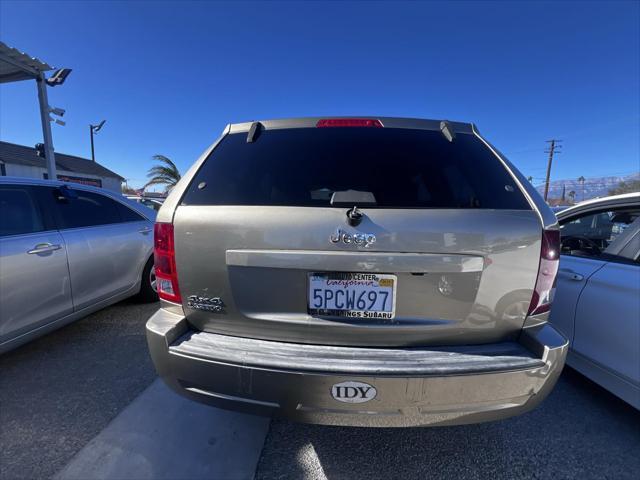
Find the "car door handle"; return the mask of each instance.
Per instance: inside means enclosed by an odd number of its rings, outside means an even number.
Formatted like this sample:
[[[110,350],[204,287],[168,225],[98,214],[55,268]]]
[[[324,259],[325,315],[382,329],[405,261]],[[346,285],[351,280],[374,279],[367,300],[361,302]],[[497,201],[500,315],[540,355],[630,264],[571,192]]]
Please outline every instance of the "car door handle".
[[[61,249],[61,245],[57,244],[45,243],[41,243],[43,244],[38,244],[32,249],[26,252],[29,254],[39,254],[46,253],[54,251]]]
[[[143,234],[147,234],[151,232],[152,232],[153,229],[147,226],[144,227],[138,230],[139,233]]]
[[[570,269],[560,269],[559,271],[571,280],[576,281],[582,281],[584,278],[584,276]]]

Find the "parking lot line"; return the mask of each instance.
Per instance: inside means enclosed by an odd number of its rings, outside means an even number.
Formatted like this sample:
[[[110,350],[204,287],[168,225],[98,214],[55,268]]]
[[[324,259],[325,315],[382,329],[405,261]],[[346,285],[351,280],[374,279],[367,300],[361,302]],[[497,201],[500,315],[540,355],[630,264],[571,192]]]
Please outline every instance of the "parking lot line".
[[[269,426],[269,419],[255,416],[225,411],[197,403],[177,395],[158,379],[140,395],[78,453],[54,478],[59,479],[173,479],[178,478],[201,479],[252,479]]]

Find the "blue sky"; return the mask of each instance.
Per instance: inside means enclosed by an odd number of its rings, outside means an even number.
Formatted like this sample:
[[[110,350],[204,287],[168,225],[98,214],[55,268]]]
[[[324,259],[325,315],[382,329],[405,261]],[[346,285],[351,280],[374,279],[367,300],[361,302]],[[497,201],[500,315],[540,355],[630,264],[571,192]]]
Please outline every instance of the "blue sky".
[[[553,137],[564,139],[564,150],[553,166],[552,179],[625,174],[640,170],[640,2],[512,2],[342,3],[96,2],[38,2],[0,0],[0,40],[56,66],[74,68],[65,85],[49,90],[50,104],[66,109],[67,127],[53,126],[55,151],[90,157],[88,124],[108,120],[96,139],[96,159],[128,179],[132,186],[142,185],[153,154],[167,154],[184,171],[230,122],[298,116],[363,115],[404,116],[471,121],[526,174],[541,182],[546,167],[545,140]],[[35,82],[27,81],[0,86],[0,140],[30,145],[41,141]]]

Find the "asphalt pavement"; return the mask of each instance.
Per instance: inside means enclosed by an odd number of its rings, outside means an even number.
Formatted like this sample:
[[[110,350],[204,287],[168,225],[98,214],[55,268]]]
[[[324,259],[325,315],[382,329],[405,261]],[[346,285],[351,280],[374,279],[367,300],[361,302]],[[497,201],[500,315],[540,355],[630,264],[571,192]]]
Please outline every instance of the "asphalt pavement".
[[[1,480],[49,478],[58,473],[58,478],[175,478],[181,470],[168,470],[167,458],[184,459],[196,452],[202,478],[224,478],[220,465],[206,465],[206,459],[234,457],[223,452],[241,453],[245,448],[252,463],[257,462],[256,479],[489,478],[501,479],[536,478],[589,478],[635,479],[640,471],[640,413],[571,369],[566,369],[549,398],[534,411],[516,418],[491,423],[454,427],[395,429],[347,428],[297,424],[281,420],[272,421],[260,455],[266,422],[196,404],[165,390],[157,378],[147,352],[143,324],[158,306],[127,301],[103,310],[0,357],[0,476]],[[193,423],[170,431],[153,419],[162,417],[163,412],[177,424],[183,414]],[[141,457],[157,470],[132,470]],[[250,478],[249,467],[237,472],[240,478]],[[186,477],[196,477],[185,470]]]
[[[640,471],[640,413],[571,369],[565,369],[554,391],[537,409],[521,416],[496,422],[464,426],[402,429],[347,428],[296,424],[288,421],[273,421],[263,449],[256,475],[257,480],[298,478],[315,479],[435,479],[637,479]]]
[[[3,480],[48,478],[64,467],[69,460],[149,385],[155,380],[156,374],[147,350],[143,326],[160,304],[138,304],[132,299],[95,313],[8,353],[0,356],[0,476]]]

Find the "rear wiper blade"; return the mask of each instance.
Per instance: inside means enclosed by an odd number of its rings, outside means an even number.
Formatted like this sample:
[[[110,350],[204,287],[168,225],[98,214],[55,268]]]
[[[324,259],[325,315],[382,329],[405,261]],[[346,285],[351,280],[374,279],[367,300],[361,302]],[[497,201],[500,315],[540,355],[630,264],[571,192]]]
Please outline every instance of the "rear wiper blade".
[[[349,189],[351,190],[337,191],[332,194],[330,202],[331,206],[374,206],[378,204],[373,193],[369,191],[359,191]]]
[[[369,191],[346,190],[344,191],[337,191],[333,193],[330,202],[331,206],[352,206],[352,208],[346,212],[348,224],[354,227],[360,224],[364,216],[364,214],[358,210],[358,206],[374,206],[378,204],[373,193]]]

